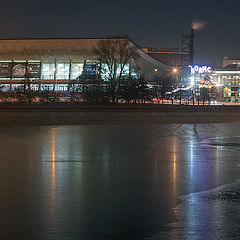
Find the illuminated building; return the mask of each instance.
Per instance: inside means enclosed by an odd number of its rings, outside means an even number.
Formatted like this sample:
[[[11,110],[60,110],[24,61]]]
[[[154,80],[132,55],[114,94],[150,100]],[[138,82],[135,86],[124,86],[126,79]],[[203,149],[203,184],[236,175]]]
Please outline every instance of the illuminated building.
[[[232,57],[225,56],[223,59],[223,63],[222,67],[226,67],[230,65],[236,65],[240,66],[240,58],[239,57],[237,58],[230,58]]]
[[[239,92],[240,86],[240,58],[234,58],[226,56],[223,59],[223,68],[219,69],[216,69],[215,74],[217,77],[219,82],[223,87],[223,92],[224,100],[227,101],[236,102],[240,102],[240,90]]]
[[[192,87],[193,86],[196,88],[207,88],[216,87],[217,95],[217,101],[234,102],[240,102],[240,65],[232,64],[221,68],[215,68],[213,69],[209,66],[190,66]]]
[[[52,90],[63,91],[67,90],[68,84],[70,80],[78,80],[83,72],[86,71],[91,74],[97,74],[97,64],[101,71],[101,78],[103,81],[107,79],[106,76],[107,74],[105,65],[99,61],[97,56],[94,55],[92,49],[101,39],[90,38],[88,39],[30,39],[8,40],[0,40],[0,83],[5,87],[4,91],[11,91],[26,84],[26,81],[31,82],[31,89],[38,90],[47,89]],[[168,66],[164,65],[141,50],[137,48],[138,57],[127,64],[124,70],[125,77],[137,78],[141,75],[144,75],[146,81],[153,79],[156,68],[159,72],[168,70]],[[134,45],[133,43],[129,41],[130,45]]]
[[[219,68],[214,70],[212,74],[213,79],[214,79],[217,84],[217,86],[221,87],[222,91],[222,95],[224,99],[224,101],[233,102],[240,102],[240,90],[239,92],[240,86],[240,68],[237,67],[237,65],[231,65],[223,68]]]

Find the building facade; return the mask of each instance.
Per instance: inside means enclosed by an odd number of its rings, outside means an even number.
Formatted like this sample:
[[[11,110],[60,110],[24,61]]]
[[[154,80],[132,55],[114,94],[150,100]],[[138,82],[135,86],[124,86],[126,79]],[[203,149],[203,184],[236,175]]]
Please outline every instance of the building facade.
[[[214,69],[214,70],[212,74],[212,77],[214,81],[219,88],[221,88],[222,98],[225,102],[240,102],[240,68],[234,68],[224,67],[226,68],[222,68]]]
[[[220,102],[240,102],[240,65],[231,63],[223,67],[217,68],[213,68],[209,66],[190,66],[190,70],[191,74],[190,80],[192,81],[192,85],[195,89],[206,88],[210,88],[214,87],[216,92],[216,100]]]
[[[175,66],[185,66],[186,64],[186,56],[188,56],[190,54],[188,53],[180,51],[178,48],[142,48],[142,50],[148,54],[148,55],[162,63],[172,67]]]
[[[59,91],[63,91],[67,90],[68,82],[74,80],[78,80],[84,70],[91,74],[97,74],[99,64],[101,70],[100,74],[103,81],[107,80],[107,73],[105,63],[99,62],[98,57],[93,54],[93,49],[101,39],[22,39],[18,40],[0,40],[0,83],[4,88],[5,91],[12,91],[16,88],[23,86],[26,82],[26,80],[31,82],[31,88],[38,90],[41,89],[46,89]],[[137,48],[138,57],[125,65],[123,76],[132,76],[136,78],[143,74],[147,81],[150,81],[154,76],[156,69],[159,71],[168,71],[168,67],[145,53],[141,49]],[[129,44],[133,44],[129,40]]]
[[[222,67],[226,67],[230,65],[236,65],[240,66],[240,58],[233,58],[226,56],[224,56],[223,60]]]

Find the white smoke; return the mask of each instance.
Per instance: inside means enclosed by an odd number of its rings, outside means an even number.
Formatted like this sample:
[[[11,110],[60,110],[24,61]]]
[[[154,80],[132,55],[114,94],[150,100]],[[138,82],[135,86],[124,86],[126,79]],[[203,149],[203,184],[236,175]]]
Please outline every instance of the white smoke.
[[[197,31],[202,29],[206,26],[206,22],[197,20],[194,20],[192,23],[192,29],[196,30]]]

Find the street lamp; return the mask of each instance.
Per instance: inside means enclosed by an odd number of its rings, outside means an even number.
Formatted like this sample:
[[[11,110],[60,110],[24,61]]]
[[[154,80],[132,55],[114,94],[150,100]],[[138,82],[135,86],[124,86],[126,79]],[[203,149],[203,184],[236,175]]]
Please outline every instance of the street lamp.
[[[174,75],[176,77],[177,87],[179,86],[179,81],[178,77],[179,73],[179,68],[177,67],[172,67],[171,70],[172,75]],[[180,106],[181,104],[181,86],[180,88]]]
[[[172,66],[171,71],[173,75],[178,75],[179,71],[179,68],[177,67],[173,67]]]
[[[58,96],[58,92],[57,94],[58,91],[57,86],[57,70],[56,65],[57,67],[57,62],[55,62],[54,72],[54,76],[55,82],[54,88],[56,101],[57,101]]]
[[[156,67],[154,70],[155,75],[154,73],[155,81],[157,79],[158,71],[158,69]]]

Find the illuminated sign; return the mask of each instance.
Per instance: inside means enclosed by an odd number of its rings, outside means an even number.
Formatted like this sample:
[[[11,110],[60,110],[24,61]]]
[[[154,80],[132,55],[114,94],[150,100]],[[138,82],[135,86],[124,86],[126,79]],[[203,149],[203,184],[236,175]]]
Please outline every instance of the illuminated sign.
[[[28,63],[27,68],[27,73],[26,77],[29,78],[40,78],[41,70],[41,64],[40,62],[38,63]]]
[[[189,66],[191,69],[191,74],[194,75],[196,73],[202,74],[205,73],[210,73],[212,72],[212,68],[208,66],[200,66],[196,65],[192,66],[191,65]]]
[[[98,66],[94,63],[86,63],[84,66],[84,70],[85,74],[94,75],[96,75],[97,67]]]
[[[12,62],[1,62],[0,65],[0,78],[10,78],[11,76]]]
[[[26,65],[25,61],[24,63],[20,62],[22,63],[18,62],[14,62],[12,70],[12,77],[17,78],[25,78],[26,70]]]
[[[203,84],[199,84],[199,88],[206,88],[210,89],[214,86],[211,85]]]

